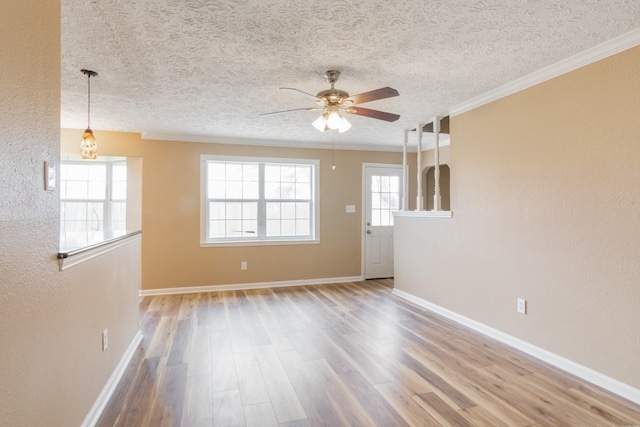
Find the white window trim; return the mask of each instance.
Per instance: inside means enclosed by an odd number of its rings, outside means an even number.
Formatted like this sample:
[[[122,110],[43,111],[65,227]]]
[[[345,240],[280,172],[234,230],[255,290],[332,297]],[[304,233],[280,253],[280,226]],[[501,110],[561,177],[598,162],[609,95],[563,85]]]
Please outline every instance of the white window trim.
[[[319,174],[320,168],[320,160],[316,159],[304,159],[282,158],[239,156],[211,155],[202,154],[200,160],[200,247],[209,247],[248,246],[320,244],[320,178]],[[313,234],[312,238],[302,238],[294,236],[283,238],[252,240],[248,239],[236,240],[213,241],[207,240],[207,223],[206,210],[207,196],[206,192],[207,186],[207,161],[211,160],[218,161],[245,162],[264,163],[297,164],[303,164],[314,165],[313,182],[312,190],[314,203],[313,204],[314,217]]]

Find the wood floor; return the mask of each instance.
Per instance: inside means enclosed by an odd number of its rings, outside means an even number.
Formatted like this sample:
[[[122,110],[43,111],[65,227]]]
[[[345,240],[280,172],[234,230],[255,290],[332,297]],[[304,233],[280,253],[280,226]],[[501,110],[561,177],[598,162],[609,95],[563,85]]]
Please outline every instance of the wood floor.
[[[144,338],[120,384],[103,413],[98,426],[341,426],[345,425],[412,426],[640,426],[640,407],[541,363],[518,352],[391,295],[391,279],[330,285],[148,297],[141,299],[141,327]]]

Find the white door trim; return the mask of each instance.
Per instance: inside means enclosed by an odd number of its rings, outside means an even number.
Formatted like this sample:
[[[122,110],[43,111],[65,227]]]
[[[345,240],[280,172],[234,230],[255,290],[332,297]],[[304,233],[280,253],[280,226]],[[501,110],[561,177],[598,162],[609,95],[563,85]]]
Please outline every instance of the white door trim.
[[[361,261],[361,276],[365,278],[366,248],[366,195],[366,171],[367,167],[397,168],[398,169],[403,170],[403,164],[373,163],[363,162],[362,165],[361,190]],[[406,189],[403,188],[403,197],[406,197]]]

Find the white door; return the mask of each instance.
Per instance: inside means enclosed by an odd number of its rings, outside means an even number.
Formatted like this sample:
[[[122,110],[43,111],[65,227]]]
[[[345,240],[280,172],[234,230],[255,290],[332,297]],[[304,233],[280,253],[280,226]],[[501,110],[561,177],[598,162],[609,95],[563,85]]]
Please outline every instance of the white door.
[[[364,165],[364,181],[363,185],[364,192],[364,277],[367,279],[393,277],[394,273],[393,246],[393,212],[401,209],[403,193],[402,184],[402,166],[384,166]]]

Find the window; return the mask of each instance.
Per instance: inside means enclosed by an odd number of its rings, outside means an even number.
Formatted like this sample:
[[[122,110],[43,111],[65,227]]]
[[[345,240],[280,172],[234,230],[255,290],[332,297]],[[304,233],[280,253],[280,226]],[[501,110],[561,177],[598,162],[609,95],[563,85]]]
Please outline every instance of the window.
[[[394,223],[393,212],[398,211],[400,207],[401,194],[400,193],[400,179],[398,176],[376,175],[371,175],[371,226],[392,226]]]
[[[61,207],[60,244],[61,248],[70,249],[89,245],[126,232],[126,206],[127,172],[126,161],[105,162],[69,161],[61,161],[60,168],[60,189]]]
[[[247,243],[318,242],[318,160],[267,159],[208,156],[202,155],[202,186],[203,198],[201,232],[201,241],[203,245],[223,243]]]

